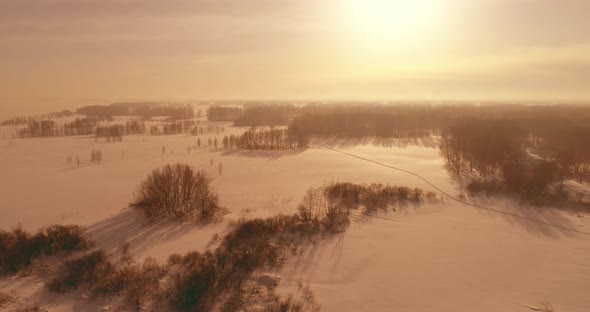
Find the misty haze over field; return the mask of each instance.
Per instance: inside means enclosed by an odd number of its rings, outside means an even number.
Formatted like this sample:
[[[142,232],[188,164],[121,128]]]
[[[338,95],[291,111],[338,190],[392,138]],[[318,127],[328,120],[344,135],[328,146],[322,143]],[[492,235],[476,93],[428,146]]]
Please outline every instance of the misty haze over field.
[[[590,312],[590,80],[586,78],[590,62],[590,2],[583,0],[344,0],[324,1],[302,0],[101,0],[0,0],[0,307],[0,311],[449,311],[501,311]]]

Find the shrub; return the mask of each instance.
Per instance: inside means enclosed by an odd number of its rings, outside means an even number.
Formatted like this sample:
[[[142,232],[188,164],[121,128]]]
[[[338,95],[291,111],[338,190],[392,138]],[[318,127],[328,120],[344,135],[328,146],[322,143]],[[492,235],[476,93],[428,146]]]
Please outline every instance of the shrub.
[[[278,311],[285,312],[315,312],[320,311],[320,305],[316,303],[313,293],[308,285],[299,282],[298,289],[296,295],[291,294],[285,295],[278,294],[274,289],[268,289],[264,290],[264,286],[248,284],[243,285],[241,289],[230,297],[225,303],[221,311],[233,312],[234,311],[257,311],[274,312]]]
[[[183,257],[179,254],[173,254],[168,257],[168,265],[177,265],[182,263],[183,259]]]
[[[22,267],[30,265],[32,259],[40,256],[43,246],[43,241],[33,236],[29,233],[17,228],[10,232],[4,231],[0,232],[0,267],[1,273],[13,273],[18,271]]]
[[[195,217],[199,217],[203,219],[208,219],[214,216],[221,211],[218,205],[218,198],[211,185],[211,177],[206,171],[200,170],[196,171],[186,164],[178,164],[174,165],[167,165],[159,169],[152,171],[148,176],[140,185],[135,195],[135,200],[130,206],[134,207],[142,211],[148,219],[152,221],[166,219],[174,219],[181,220]]]
[[[142,309],[145,303],[150,296],[156,294],[159,290],[159,282],[165,272],[157,263],[154,259],[147,257],[143,264],[139,264],[129,263],[120,269],[107,272],[100,280],[96,281],[94,285],[90,285],[92,292],[100,294],[120,294],[125,292],[129,300],[138,310]]]
[[[148,298],[152,297],[156,297],[160,288],[159,283],[165,272],[157,263],[153,258],[146,258],[143,264],[137,264],[130,260],[123,268],[118,269],[111,262],[103,250],[98,250],[67,262],[60,268],[56,277],[48,284],[48,288],[53,291],[62,293],[72,291],[78,288],[82,285],[86,285],[90,291],[96,294],[114,294],[118,295],[125,292],[130,302],[139,310],[143,309],[144,305]]]
[[[48,284],[48,288],[52,291],[61,292],[68,292],[77,289],[80,284],[85,283],[97,283],[109,278],[114,273],[114,266],[108,259],[107,254],[102,250],[98,250],[89,253],[79,258],[65,262],[57,276]]]
[[[135,306],[137,310],[141,310],[150,296],[154,297],[154,295],[158,293],[160,288],[160,280],[163,276],[165,272],[162,268],[159,267],[154,258],[146,258],[142,266],[136,265],[127,269],[131,273],[126,275],[129,277],[129,282],[127,285],[127,294],[129,299]]]
[[[425,195],[427,199],[427,200],[431,202],[436,201],[437,197],[437,194],[435,192],[429,191],[428,192],[427,191]]]
[[[5,292],[0,292],[0,308],[1,308],[9,303],[13,301],[13,297],[8,294],[4,293]]]
[[[309,188],[306,193],[301,203],[299,204],[298,209],[299,215],[302,220],[306,222],[312,222],[310,221],[319,222],[323,218],[324,210],[323,210],[325,198],[323,193],[321,189],[317,188]]]
[[[48,310],[43,309],[37,305],[26,305],[28,306],[23,306],[19,307],[14,311],[18,312],[39,312],[46,311]]]
[[[42,255],[52,255],[62,251],[71,251],[88,249],[92,243],[88,238],[84,227],[73,225],[54,225],[33,235],[19,228],[17,228],[9,232],[5,231],[0,231],[0,274],[11,273],[17,272],[21,268],[29,266],[32,260]]]
[[[54,225],[49,227],[45,231],[45,254],[49,255],[54,254],[60,251],[66,251],[85,250],[91,247],[92,243],[89,239],[84,227],[76,225]]]
[[[188,254],[184,257],[185,271],[174,279],[167,295],[172,305],[177,309],[183,311],[210,311],[214,305],[221,301],[233,298],[240,290],[241,285],[255,270],[276,267],[283,263],[284,256],[289,248],[288,247],[296,243],[294,236],[307,237],[321,233],[315,227],[311,227],[302,222],[297,216],[286,216],[281,215],[266,219],[256,219],[238,222],[230,233],[223,238],[219,247],[213,252],[198,253],[194,252]]]
[[[436,201],[436,194],[431,192],[424,194],[424,190],[417,188],[413,189],[403,186],[395,186],[379,184],[358,184],[339,182],[333,182],[317,188],[310,188],[306,193],[301,203],[298,207],[298,216],[304,222],[320,225],[330,230],[339,231],[344,230],[349,223],[349,218],[351,211],[364,208],[366,213],[370,213],[379,209],[386,209],[397,204],[402,205],[409,201],[416,203],[421,202],[425,197],[431,202]]]
[[[412,200],[416,202],[418,202],[422,201],[424,195],[424,191],[422,189],[416,188],[415,187]]]
[[[148,303],[159,304],[164,297],[168,298],[172,308],[181,311],[210,311],[218,307],[239,306],[239,301],[232,301],[232,298],[238,298],[243,285],[257,269],[274,268],[282,264],[286,254],[299,243],[322,233],[320,228],[302,221],[298,216],[288,216],[280,215],[266,219],[243,220],[235,223],[233,229],[223,238],[215,251],[200,252],[190,252],[183,256],[176,254],[170,255],[168,265],[179,265],[178,274],[171,277],[165,288],[159,287],[166,272],[154,259],[147,258],[143,264],[137,264],[130,260],[120,269],[111,263],[103,249],[88,253],[76,259],[65,262],[48,285],[49,290],[60,292],[72,291],[84,285],[94,294],[126,294],[128,300],[139,310],[144,309]],[[285,307],[290,311],[300,311],[296,307],[305,307],[312,298],[308,289],[303,302],[294,301],[288,297],[272,297],[268,307]]]

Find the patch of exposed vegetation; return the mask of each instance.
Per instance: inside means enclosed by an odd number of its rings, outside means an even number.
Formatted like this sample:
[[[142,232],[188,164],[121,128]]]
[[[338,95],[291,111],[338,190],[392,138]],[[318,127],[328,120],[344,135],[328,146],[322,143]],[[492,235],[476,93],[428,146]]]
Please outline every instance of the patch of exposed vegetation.
[[[113,263],[103,250],[93,251],[75,259],[66,261],[48,285],[50,291],[67,292],[82,288],[97,294],[125,295],[130,303],[139,310],[150,307],[165,305],[176,311],[246,311],[253,306],[262,306],[268,311],[317,311],[319,307],[315,302],[309,287],[301,286],[299,297],[277,295],[272,287],[256,281],[255,273],[279,268],[289,256],[299,253],[302,247],[320,238],[326,238],[346,229],[350,211],[362,209],[370,211],[395,207],[407,202],[419,203],[426,198],[435,199],[430,195],[425,195],[422,190],[378,184],[362,185],[347,183],[331,183],[319,188],[309,190],[296,215],[280,215],[264,219],[241,220],[231,224],[229,232],[217,239],[219,247],[202,252],[190,252],[184,255],[172,254],[165,265],[159,265],[154,259],[147,259],[141,264],[135,263],[128,253],[129,245],[121,245],[121,263]],[[190,178],[192,173],[184,165],[164,167],[172,173],[175,167]],[[159,174],[152,178],[158,182],[161,178]],[[172,181],[184,181],[181,175]],[[171,194],[187,194],[177,191]],[[193,185],[189,178],[186,184]]]
[[[26,305],[18,307],[15,311],[18,312],[45,312],[49,310],[45,309],[44,309],[37,305]]]
[[[63,293],[73,291],[83,286],[95,294],[105,294],[116,295],[125,294],[130,302],[139,310],[144,307],[148,298],[156,298],[160,290],[160,281],[166,272],[163,268],[161,268],[153,258],[146,258],[142,264],[135,263],[134,261],[126,261],[124,266],[118,268],[111,261],[103,250],[96,250],[73,260],[66,261],[55,276],[47,286],[49,290]]]
[[[113,263],[103,250],[97,250],[65,262],[47,286],[49,290],[62,293],[84,288],[96,294],[124,295],[139,311],[149,305],[168,304],[173,310],[184,311],[210,311],[219,307],[225,307],[224,312],[231,306],[234,312],[249,302],[236,299],[244,297],[245,285],[255,271],[268,268],[276,268],[282,264],[292,247],[304,243],[305,240],[322,234],[321,228],[315,225],[301,220],[296,216],[278,216],[266,219],[243,220],[234,224],[231,231],[224,237],[216,250],[203,252],[190,252],[183,256],[175,254],[170,256],[167,266],[160,266],[152,259],[148,259],[142,264],[136,264],[132,259],[123,261],[118,265]],[[258,300],[268,303],[270,308],[281,307],[281,311],[304,311],[303,308],[314,303],[308,287],[305,291],[306,301],[300,301],[292,297],[282,297],[272,293]],[[171,269],[178,273],[164,278]]]
[[[48,288],[52,291],[63,292],[71,291],[77,289],[79,285],[84,283],[99,284],[99,286],[104,279],[108,279],[109,274],[114,270],[114,267],[103,250],[100,250],[91,252],[73,260],[66,261],[60,273],[48,284]]]
[[[226,301],[221,310],[225,312],[242,311],[259,311],[261,307],[265,307],[263,311],[272,312],[276,311],[295,312],[315,312],[320,311],[320,305],[315,302],[315,297],[309,286],[299,282],[297,294],[279,295],[272,289],[253,283],[245,283],[240,290],[234,294]]]
[[[34,235],[19,228],[9,231],[0,231],[0,274],[14,273],[30,265],[32,260],[42,255],[53,255],[63,251],[75,251],[88,249],[92,243],[88,238],[84,227],[73,225],[54,225],[40,231]]]
[[[208,311],[216,306],[228,304],[233,310],[240,310],[236,304],[244,301],[234,300],[236,296],[240,297],[241,290],[245,282],[256,270],[274,268],[280,266],[289,254],[299,246],[315,238],[330,235],[345,229],[349,222],[347,211],[368,205],[375,209],[381,205],[385,207],[394,202],[419,201],[423,200],[424,192],[418,189],[412,190],[408,188],[379,185],[358,185],[347,183],[334,183],[318,189],[312,189],[312,198],[309,192],[301,205],[299,214],[291,216],[281,215],[265,219],[258,219],[239,221],[234,227],[222,240],[219,246],[214,252],[190,253],[183,257],[176,255],[170,257],[169,263],[179,263],[187,269],[175,278],[167,296],[176,308],[183,311]],[[282,302],[288,311],[299,311],[297,306],[286,302]]]
[[[179,263],[184,267],[183,272],[174,278],[167,294],[171,303],[178,311],[209,311],[218,306],[223,306],[229,299],[238,295],[247,279],[257,270],[275,268],[281,265],[286,258],[291,247],[301,244],[309,238],[322,234],[321,228],[310,223],[304,222],[297,216],[286,216],[281,215],[266,219],[243,220],[235,224],[232,231],[225,236],[216,250],[202,253],[193,252],[186,255],[179,261],[178,257],[171,258],[170,262]],[[233,301],[232,305],[235,309],[237,303]]]
[[[0,308],[1,308],[7,305],[13,301],[14,300],[13,296],[10,295],[6,293],[2,292],[0,292]]]

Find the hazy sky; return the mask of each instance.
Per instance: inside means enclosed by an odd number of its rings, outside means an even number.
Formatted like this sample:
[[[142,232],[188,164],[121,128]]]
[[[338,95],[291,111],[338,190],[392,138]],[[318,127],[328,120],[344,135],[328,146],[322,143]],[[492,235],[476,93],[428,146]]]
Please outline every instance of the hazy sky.
[[[0,97],[2,101],[67,100],[91,101],[101,99],[346,99],[527,99],[542,100],[590,98],[590,0],[231,0],[0,0]]]

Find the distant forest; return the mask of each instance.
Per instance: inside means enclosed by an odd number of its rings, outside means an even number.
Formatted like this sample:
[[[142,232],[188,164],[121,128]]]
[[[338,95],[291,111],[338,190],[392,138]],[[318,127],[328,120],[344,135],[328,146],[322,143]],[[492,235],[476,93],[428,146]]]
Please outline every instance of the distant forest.
[[[192,105],[164,105],[159,103],[145,102],[127,102],[123,103],[115,103],[104,106],[99,105],[87,106],[77,109],[78,114],[86,115],[86,117],[79,117],[62,125],[56,123],[53,119],[71,116],[75,114],[69,110],[32,117],[17,117],[2,121],[0,125],[14,127],[16,128],[14,136],[18,138],[66,136],[77,135],[94,135],[98,138],[104,138],[110,141],[120,141],[123,135],[148,133],[154,135],[164,135],[184,133],[189,133],[196,135],[204,133],[204,129],[200,129],[197,122],[193,121],[194,113]],[[168,117],[163,125],[146,128],[145,122],[156,116],[161,117]],[[129,120],[122,124],[112,124],[114,120],[113,116],[136,116],[140,119]]]
[[[0,126],[12,126],[27,125],[29,122],[34,121],[49,119],[56,118],[61,118],[71,116],[75,114],[69,110],[63,110],[65,111],[49,113],[39,116],[26,116],[14,117],[0,122]]]
[[[162,135],[189,134],[193,136],[197,136],[210,133],[220,134],[226,129],[221,125],[202,125],[197,121],[192,120],[174,121],[167,120],[161,124],[147,127],[144,121],[134,119],[121,123],[115,123],[112,117],[104,116],[106,117],[90,117],[76,118],[74,121],[65,123],[61,125],[52,120],[38,120],[32,119],[27,121],[25,125],[16,130],[15,134],[15,138],[46,137],[68,136],[83,135],[94,135],[97,140],[103,138],[109,141],[121,141],[123,136],[137,134]]]
[[[145,133],[145,124],[137,120],[132,120],[128,121],[123,124],[109,124],[114,121],[112,117],[106,116],[102,117],[89,117],[77,118],[71,122],[67,122],[61,125],[50,119],[42,120],[37,120],[31,119],[22,127],[16,131],[15,136],[18,138],[41,137],[71,136],[80,135],[94,135],[98,138],[104,138],[111,140],[119,141],[125,135]]]
[[[267,105],[259,105],[245,106],[243,113],[239,118],[235,120],[234,125],[239,126],[287,126],[293,118],[299,113],[301,108],[287,104],[279,105],[281,104],[269,104]]]
[[[243,113],[242,108],[237,106],[225,106],[213,105],[208,108],[207,112],[208,120],[211,121],[234,121],[241,117]]]
[[[166,105],[155,102],[124,102],[122,103],[115,103],[108,105],[99,105],[87,106],[77,109],[77,113],[89,116],[141,116],[145,117],[162,116],[166,116],[178,119],[189,119],[194,117],[193,105]]]
[[[463,119],[443,130],[440,141],[441,151],[451,170],[458,175],[469,174],[478,177],[468,185],[468,190],[473,193],[485,192],[489,195],[499,191],[505,191],[517,194],[523,199],[541,204],[572,200],[571,195],[564,191],[563,184],[566,180],[588,181],[590,177],[590,146],[588,139],[590,135],[590,124],[574,118],[565,118],[558,116],[548,119],[539,119],[519,120],[511,118],[497,119]],[[581,204],[584,194],[573,194]]]

